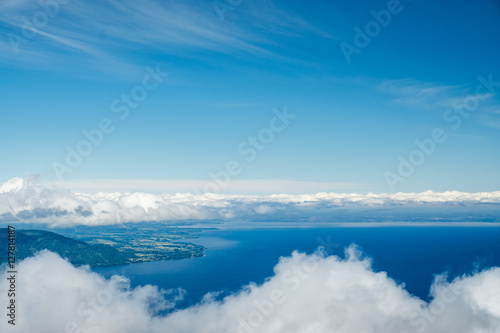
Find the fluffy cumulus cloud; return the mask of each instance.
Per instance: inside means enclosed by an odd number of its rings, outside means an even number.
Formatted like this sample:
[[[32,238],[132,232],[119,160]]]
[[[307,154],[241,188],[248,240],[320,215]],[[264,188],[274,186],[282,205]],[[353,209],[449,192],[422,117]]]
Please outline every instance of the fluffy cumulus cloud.
[[[466,212],[474,221],[483,218],[488,221],[494,220],[500,210],[500,192],[467,193],[454,191],[437,193],[430,191],[419,193],[370,194],[342,193],[323,193],[297,195],[279,194],[260,196],[253,195],[201,194],[155,194],[138,192],[126,193],[121,192],[88,194],[75,192],[40,183],[36,178],[13,178],[0,186],[0,222],[39,222],[54,225],[66,225],[75,224],[98,225],[128,222],[156,221],[205,220],[265,220],[272,221],[281,219],[288,221],[327,221],[380,220],[403,219],[403,215],[393,216],[387,213],[387,209],[398,212],[408,213],[409,209],[420,209],[420,212],[443,208],[444,214],[451,212]],[[472,209],[481,208],[481,212],[475,215],[466,210],[467,206]],[[424,214],[423,218],[427,220],[429,216]]]
[[[494,268],[448,282],[443,278],[437,278],[431,289],[432,301],[428,303],[411,295],[383,272],[374,272],[369,259],[363,258],[353,246],[346,250],[345,259],[317,252],[311,255],[295,252],[289,257],[282,258],[274,269],[274,275],[261,285],[251,284],[219,301],[208,296],[198,305],[184,309],[170,309],[181,296],[178,291],[165,291],[152,286],[131,288],[126,278],[117,276],[106,279],[84,267],[76,268],[55,254],[46,251],[23,261],[18,266],[16,332],[90,332],[94,333],[159,332],[194,333],[199,332],[222,333],[269,333],[292,332],[300,333],[361,332],[409,333],[414,332],[443,333],[500,332],[500,268]],[[8,272],[0,273],[0,294],[5,295],[9,287]],[[1,320],[0,331],[9,331],[7,320]]]

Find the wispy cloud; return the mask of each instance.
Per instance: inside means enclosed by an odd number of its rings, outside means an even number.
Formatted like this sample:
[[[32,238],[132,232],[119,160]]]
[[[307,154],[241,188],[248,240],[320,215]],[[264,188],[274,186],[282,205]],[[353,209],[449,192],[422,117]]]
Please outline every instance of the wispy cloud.
[[[498,111],[500,107],[496,92],[488,92],[484,86],[479,94],[475,85],[471,87],[463,85],[441,85],[434,83],[422,82],[411,79],[402,79],[400,80],[387,80],[377,85],[378,90],[392,97],[391,102],[392,103],[420,110],[434,111],[442,113],[448,110],[453,110],[458,111],[466,109],[470,111],[470,106],[477,105],[477,113],[474,117],[474,122],[484,126],[496,128],[500,128],[500,114]]]
[[[495,95],[494,93],[484,93],[479,96],[475,96],[474,92],[468,87],[464,85],[443,85],[427,82],[422,82],[412,79],[400,79],[398,80],[388,80],[384,81],[378,85],[378,89],[382,92],[393,96],[392,102],[398,104],[415,107],[422,109],[438,109],[443,110],[449,108],[462,107],[464,99],[468,98],[479,99],[483,103],[487,101],[491,101]]]
[[[411,79],[402,79],[398,80],[388,80],[383,82],[379,85],[379,89],[383,92],[393,96],[392,102],[399,104],[429,108],[439,107],[446,108],[451,107],[458,97],[460,92],[464,92],[464,87],[449,85],[439,85],[432,83],[421,82]]]
[[[309,34],[330,38],[328,34],[321,31],[298,16],[280,9],[265,1],[257,1],[247,5],[238,7],[238,20],[230,20],[220,21],[211,2],[202,3],[194,1],[122,1],[109,0],[94,2],[74,0],[60,5],[54,15],[46,15],[37,3],[24,1],[20,2],[9,1],[2,4],[0,15],[0,24],[5,25],[9,34],[19,37],[18,53],[14,51],[8,37],[0,40],[0,47],[11,50],[0,55],[0,61],[11,63],[20,63],[35,65],[74,61],[80,59],[94,58],[106,62],[110,67],[115,61],[134,64],[134,55],[139,49],[142,54],[160,53],[199,57],[201,52],[215,52],[230,55],[235,53],[280,58],[273,50],[280,47],[276,41],[276,36],[289,37],[305,36]],[[48,18],[47,24],[37,24],[33,16],[40,12]],[[35,26],[35,30],[25,29],[31,25]],[[27,32],[30,36],[22,35]]]

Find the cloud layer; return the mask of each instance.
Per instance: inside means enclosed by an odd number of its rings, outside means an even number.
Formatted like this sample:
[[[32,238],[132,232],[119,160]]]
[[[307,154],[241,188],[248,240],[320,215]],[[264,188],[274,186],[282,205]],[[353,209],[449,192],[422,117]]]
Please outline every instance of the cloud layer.
[[[35,178],[13,178],[0,186],[0,222],[17,222],[46,223],[54,226],[83,224],[88,225],[102,225],[129,222],[156,221],[184,221],[188,220],[207,221],[229,221],[234,220],[257,221],[387,221],[394,219],[414,221],[404,214],[430,221],[444,217],[455,221],[457,217],[449,214],[463,215],[468,214],[466,221],[474,221],[483,218],[486,222],[498,214],[500,206],[500,192],[467,193],[454,191],[438,193],[434,192],[382,194],[328,193],[304,194],[300,195],[278,194],[263,196],[250,195],[198,194],[157,194],[137,192],[131,193],[107,193],[85,194],[42,184]]]
[[[173,307],[182,294],[177,291],[165,291],[152,286],[131,288],[126,278],[115,276],[107,280],[85,267],[76,268],[55,254],[45,251],[18,264],[18,302],[16,332],[141,332],[171,332],[182,333],[211,332],[266,333],[295,332],[299,333],[354,332],[384,332],[389,333],[432,332],[500,332],[500,268],[494,268],[448,282],[442,277],[438,277],[431,288],[432,301],[427,303],[409,294],[402,285],[398,285],[383,272],[373,272],[369,259],[364,258],[354,246],[346,249],[346,259],[325,255],[321,251],[311,255],[294,252],[291,257],[281,258],[274,270],[274,275],[261,285],[250,284],[235,294],[218,301],[208,294],[202,303],[196,306],[163,314],[165,310]],[[8,286],[7,273],[1,273],[0,294],[6,295]],[[2,319],[0,327],[4,332],[8,324]]]

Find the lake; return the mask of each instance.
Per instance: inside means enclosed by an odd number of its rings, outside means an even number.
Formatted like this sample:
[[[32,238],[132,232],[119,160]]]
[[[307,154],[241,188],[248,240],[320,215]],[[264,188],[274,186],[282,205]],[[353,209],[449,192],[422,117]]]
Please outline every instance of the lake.
[[[384,271],[399,283],[404,283],[409,292],[423,299],[428,299],[429,288],[435,275],[446,272],[452,277],[473,272],[487,267],[500,266],[500,226],[491,224],[471,225],[455,224],[432,226],[428,224],[392,225],[349,223],[344,224],[286,225],[282,223],[243,223],[218,225],[219,230],[202,231],[200,238],[188,241],[207,246],[206,255],[200,258],[144,263],[117,267],[97,268],[93,270],[107,277],[116,274],[126,275],[130,280],[133,286],[151,284],[167,289],[181,287],[187,291],[184,301],[177,306],[181,308],[195,304],[208,292],[221,291],[220,297],[237,290],[250,282],[262,283],[266,278],[273,275],[273,268],[281,256],[288,256],[295,250],[312,254],[320,245],[324,246],[329,254],[343,256],[344,248],[353,243],[359,245],[367,256],[372,257],[374,270]]]

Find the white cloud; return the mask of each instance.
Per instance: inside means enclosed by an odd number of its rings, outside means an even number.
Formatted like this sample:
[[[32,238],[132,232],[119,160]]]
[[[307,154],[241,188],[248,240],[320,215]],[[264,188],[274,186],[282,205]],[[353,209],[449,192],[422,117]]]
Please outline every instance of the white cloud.
[[[165,194],[158,194],[139,192],[101,192],[94,194],[79,193],[42,183],[35,178],[13,178],[0,186],[0,221],[7,222],[15,221],[45,223],[52,225],[71,225],[75,224],[98,225],[128,222],[155,221],[202,220],[267,220],[308,221],[312,219],[318,221],[329,221],[333,218],[340,218],[348,211],[402,209],[406,212],[410,208],[427,209],[441,207],[448,213],[464,207],[484,207],[496,216],[500,206],[500,191],[471,193],[452,191],[438,193],[430,191],[419,193],[369,194],[321,192],[312,194],[233,195],[207,193],[197,195],[189,193]],[[450,210],[450,205],[457,208]]]
[[[294,252],[291,257],[282,258],[274,269],[274,275],[261,285],[250,284],[237,293],[217,302],[209,294],[201,304],[161,316],[161,311],[173,306],[180,295],[178,291],[164,291],[152,286],[131,288],[126,278],[115,276],[108,280],[84,268],[76,268],[56,255],[46,251],[33,258],[28,258],[19,264],[16,332],[90,332],[94,333],[159,332],[192,333],[203,332],[270,333],[293,332],[300,333],[361,332],[408,333],[415,332],[442,333],[500,332],[500,268],[494,268],[447,282],[441,276],[430,289],[434,298],[430,304],[410,295],[402,285],[398,285],[383,272],[373,272],[369,259],[362,259],[355,247],[349,247],[345,260],[332,256],[327,257],[321,252],[309,255]],[[7,272],[0,275],[0,295],[6,295],[8,287]],[[8,331],[9,327],[6,320],[1,320],[0,331]]]

